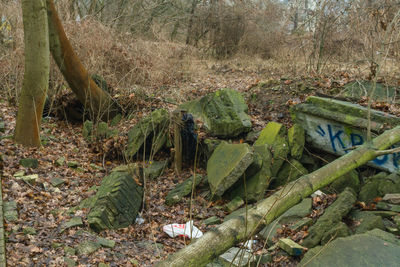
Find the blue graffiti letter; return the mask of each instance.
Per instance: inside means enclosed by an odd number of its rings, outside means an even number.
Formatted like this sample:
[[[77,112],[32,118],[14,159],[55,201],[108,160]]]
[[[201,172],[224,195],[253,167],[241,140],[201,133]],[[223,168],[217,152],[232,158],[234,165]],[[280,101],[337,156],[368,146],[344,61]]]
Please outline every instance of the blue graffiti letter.
[[[334,135],[333,136],[332,129],[331,125],[328,125],[328,130],[331,143],[332,149],[335,151],[333,152],[337,152],[335,144],[335,138],[339,142],[343,150],[344,148],[345,150],[345,146],[342,141],[340,137],[340,136],[343,132],[344,131],[340,130]]]
[[[363,143],[363,137],[361,135],[352,133],[350,134],[352,146],[362,145]]]
[[[374,163],[380,166],[386,163],[388,159],[388,155],[387,154],[385,155],[380,157],[380,158],[378,157],[373,160]]]

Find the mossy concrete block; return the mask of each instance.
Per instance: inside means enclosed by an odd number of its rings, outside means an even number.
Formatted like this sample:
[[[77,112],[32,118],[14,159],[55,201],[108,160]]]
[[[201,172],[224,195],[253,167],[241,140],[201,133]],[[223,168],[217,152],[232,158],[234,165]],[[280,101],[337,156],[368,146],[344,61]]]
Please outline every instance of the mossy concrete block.
[[[366,98],[371,97],[373,91],[372,99],[380,101],[392,102],[396,97],[396,87],[388,86],[382,83],[376,83],[375,86],[373,81],[363,80],[361,81],[357,81],[349,83],[344,86],[344,89],[341,93],[342,96],[349,98],[353,98],[359,100],[364,97]]]
[[[270,150],[269,145],[259,145],[253,147],[254,151],[254,159],[253,163],[249,166],[243,176],[233,187],[232,193],[230,194],[232,197],[237,196],[247,200],[247,202],[255,202],[263,198],[272,178],[271,170],[272,156]]]
[[[77,254],[80,255],[89,255],[93,253],[98,250],[101,246],[101,245],[95,242],[90,241],[86,241],[84,242],[79,244],[76,248]]]
[[[271,148],[272,153],[273,157],[273,161],[271,165],[271,173],[272,177],[276,177],[280,169],[284,163],[288,160],[287,158],[290,151],[286,136],[277,136],[274,143]]]
[[[312,249],[307,252],[301,261],[298,266],[316,267],[325,266],[339,266],[343,267],[364,266],[398,266],[400,261],[400,246],[387,241],[372,235],[368,232],[364,234],[359,234],[337,239],[323,246],[319,246]]]
[[[105,229],[116,229],[126,227],[133,223],[141,206],[143,193],[143,189],[138,185],[130,174],[126,172],[113,172],[104,178],[96,195],[97,197],[96,201],[88,216],[89,227],[98,232]]]
[[[20,177],[20,179],[21,179],[27,183],[32,185],[35,184],[39,177],[38,174],[30,174],[32,175],[28,175]]]
[[[325,233],[324,234],[321,240],[321,244],[324,245],[328,243],[337,238],[341,237],[345,237],[351,235],[352,233],[350,229],[345,223],[341,222],[340,222],[333,226],[332,226],[330,230],[329,230]]]
[[[63,157],[61,157],[57,159],[55,163],[57,166],[63,166],[65,162],[65,158]]]
[[[294,206],[282,214],[279,218],[279,222],[282,223],[287,224],[292,222],[297,221],[311,214],[312,208],[312,199],[310,198],[305,198],[298,204]]]
[[[202,176],[200,175],[195,175],[197,176],[192,176],[176,186],[176,187],[169,192],[166,198],[165,203],[170,206],[175,204],[181,201],[183,197],[189,195],[196,186],[199,185],[202,180]],[[194,187],[193,186],[193,180],[195,183]]]
[[[292,256],[299,256],[303,254],[303,253],[308,249],[298,244],[292,240],[288,238],[283,238],[279,240],[278,245],[278,246]]]
[[[276,122],[271,121],[273,122],[269,122],[266,126],[261,132],[258,138],[255,142],[254,145],[266,145],[264,144],[272,145],[274,144],[277,137],[285,135],[286,129],[285,131],[285,127],[281,124]]]
[[[309,234],[304,240],[303,245],[309,248],[313,247],[319,244],[324,235],[331,230],[332,225],[334,225],[342,220],[343,217],[347,215],[356,201],[356,197],[354,192],[351,188],[346,188],[338,197],[333,204],[326,209],[323,215],[319,217],[319,218],[315,224],[309,228]]]
[[[121,165],[111,170],[111,172],[126,172],[135,177],[140,177],[142,180],[143,176],[143,166],[137,163],[131,163],[126,165]]]
[[[371,201],[377,197],[382,197],[388,194],[394,194],[400,192],[400,178],[398,174],[393,173],[389,175],[383,172],[382,172],[367,179],[365,183],[361,188],[359,195],[359,200],[367,203]]]
[[[229,144],[223,141],[216,149],[207,163],[207,168],[208,180],[212,194],[215,195],[220,196],[236,182],[243,174],[247,168],[253,161],[253,153],[248,144]]]
[[[222,89],[210,94],[209,94],[200,99],[183,104],[181,107],[196,117],[194,118],[201,120],[209,133],[215,136],[224,138],[235,137],[243,133],[250,131],[251,127],[251,119],[247,114],[248,108],[242,95],[238,91],[230,89]]]
[[[33,158],[24,158],[26,159],[21,159],[19,162],[20,165],[27,168],[37,168],[39,163],[37,159]]]
[[[285,161],[282,166],[277,175],[276,179],[273,181],[272,188],[277,188],[297,179],[302,176],[308,174],[308,170],[298,161],[292,158],[289,162]]]
[[[326,191],[329,193],[339,193],[343,191],[346,187],[352,188],[357,194],[360,190],[360,181],[358,173],[356,170],[351,170],[336,180],[324,189],[324,191]]]
[[[298,124],[294,124],[288,131],[288,139],[290,150],[291,157],[295,159],[300,160],[302,156],[304,148],[305,142],[305,130]]]
[[[151,151],[152,149],[154,154],[158,152],[158,151],[166,141],[166,136],[169,124],[169,116],[168,112],[164,109],[157,109],[150,114],[146,117],[142,119],[129,131],[128,136],[128,144],[125,153],[128,158],[135,156],[144,145],[149,143],[152,144],[148,147],[146,147],[146,151]]]

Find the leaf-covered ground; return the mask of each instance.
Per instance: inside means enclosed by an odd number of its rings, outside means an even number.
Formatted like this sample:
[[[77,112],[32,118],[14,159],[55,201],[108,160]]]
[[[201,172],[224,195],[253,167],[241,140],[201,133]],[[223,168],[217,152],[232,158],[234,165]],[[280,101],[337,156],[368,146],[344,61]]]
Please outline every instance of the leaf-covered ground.
[[[42,130],[43,147],[39,149],[28,149],[15,144],[12,139],[17,109],[4,101],[0,101],[1,120],[5,122],[5,132],[1,133],[0,150],[3,160],[2,188],[4,201],[16,201],[19,215],[18,221],[5,224],[7,246],[7,262],[9,266],[63,266],[65,256],[71,259],[81,266],[96,266],[100,263],[107,263],[111,266],[149,266],[191,242],[182,238],[172,239],[162,232],[162,226],[171,223],[185,223],[192,217],[196,225],[205,233],[210,229],[200,222],[204,219],[213,216],[223,217],[227,214],[219,207],[224,203],[211,203],[205,199],[204,190],[196,190],[192,204],[189,198],[171,207],[165,205],[164,201],[167,194],[176,184],[191,176],[194,170],[192,166],[186,166],[182,175],[176,176],[171,167],[158,179],[147,182],[144,210],[140,213],[145,223],[132,225],[124,229],[105,231],[98,235],[90,231],[86,220],[87,210],[72,209],[84,199],[95,193],[94,186],[98,186],[111,169],[124,163],[122,159],[115,158],[109,161],[104,155],[108,150],[91,147],[82,137],[82,125],[74,124],[55,118],[47,118],[43,121]],[[249,106],[254,129],[260,130],[270,121],[280,121],[289,126],[290,120],[288,110],[289,106],[303,101],[306,96],[317,92],[330,93],[349,81],[348,75],[341,73],[336,74],[331,77],[299,77],[291,79],[234,69],[225,66],[212,69],[209,75],[181,84],[171,85],[165,88],[149,88],[146,96],[129,95],[135,103],[136,115],[133,119],[124,119],[119,127],[121,134],[126,133],[139,118],[155,108],[163,107],[172,110],[176,107],[175,102],[196,98],[220,88],[229,87],[243,92]],[[96,240],[97,235],[116,242],[114,248],[101,248],[90,255],[66,255],[65,247],[75,248],[82,242]],[[72,217],[83,217],[84,226],[65,230],[61,234],[61,225]],[[294,266],[298,260],[276,252],[273,265]],[[29,184],[13,175],[24,170],[25,175],[38,174],[38,180],[33,184]],[[321,208],[333,200],[331,196],[324,199],[314,199],[314,215],[320,214]],[[38,168],[23,168],[18,161],[24,158],[36,158],[39,162]],[[294,240],[300,240],[308,233],[304,231],[296,233],[283,229],[281,235],[291,235]],[[375,103],[374,106],[396,113],[397,107],[393,105]],[[58,187],[52,186],[52,180],[59,177],[65,182]],[[256,246],[258,253],[265,251],[264,243],[260,239]],[[24,228],[33,227],[37,234],[24,234]],[[67,167],[69,162],[78,162],[78,168]],[[200,166],[195,173],[205,173]],[[58,164],[59,158],[64,158],[65,162]],[[164,159],[169,153],[165,153],[159,156]]]

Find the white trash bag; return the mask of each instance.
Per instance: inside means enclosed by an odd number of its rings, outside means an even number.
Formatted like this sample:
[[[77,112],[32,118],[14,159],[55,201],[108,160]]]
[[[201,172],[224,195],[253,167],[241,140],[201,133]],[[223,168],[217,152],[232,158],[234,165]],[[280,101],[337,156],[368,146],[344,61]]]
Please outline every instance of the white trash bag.
[[[193,225],[193,221],[190,221],[185,224],[176,224],[176,223],[163,226],[163,231],[169,235],[171,237],[181,236],[185,236],[188,238],[199,238],[204,235],[203,234],[197,227]],[[192,236],[190,233],[191,229],[192,231]]]

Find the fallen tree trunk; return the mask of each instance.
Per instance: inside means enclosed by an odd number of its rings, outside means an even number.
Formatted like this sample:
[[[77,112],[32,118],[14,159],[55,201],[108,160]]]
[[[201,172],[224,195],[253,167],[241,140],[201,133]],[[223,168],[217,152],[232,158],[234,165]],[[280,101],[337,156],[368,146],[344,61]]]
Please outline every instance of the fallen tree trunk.
[[[287,210],[298,203],[304,198],[316,191],[328,185],[346,173],[385,153],[380,151],[400,142],[400,125],[395,128],[385,132],[373,140],[371,144],[365,144],[319,169],[288,184],[282,189],[278,191],[268,198],[262,201],[242,215],[225,222],[218,227],[208,232],[200,239],[172,255],[162,262],[158,263],[157,266],[165,266],[169,267],[176,266],[204,266],[214,258],[223,253],[231,247],[240,242],[246,240]]]
[[[47,0],[48,23],[49,29],[49,34],[50,50],[53,57],[61,72],[78,99],[84,106],[92,112],[92,117],[107,120],[114,117],[118,112],[117,106],[108,93],[98,87],[90,76],[78,57],[75,53],[66,35],[54,4],[53,0]]]

